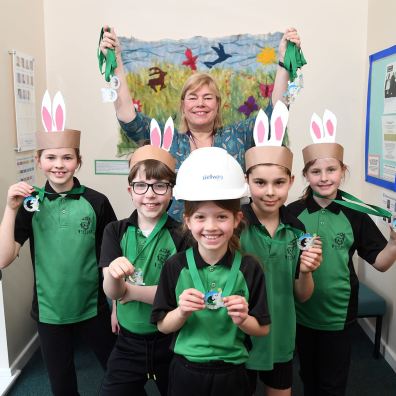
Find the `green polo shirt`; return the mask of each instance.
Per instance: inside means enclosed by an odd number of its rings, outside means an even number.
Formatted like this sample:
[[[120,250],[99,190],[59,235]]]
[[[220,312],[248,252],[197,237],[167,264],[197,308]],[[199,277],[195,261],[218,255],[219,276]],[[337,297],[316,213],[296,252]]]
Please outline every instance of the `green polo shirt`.
[[[56,324],[63,324],[79,322],[94,317],[107,303],[101,286],[102,281],[101,272],[98,268],[98,260],[103,231],[106,224],[115,219],[115,214],[106,196],[86,187],[82,194],[71,194],[64,196],[57,194],[47,182],[44,188],[47,193],[39,205],[39,211],[27,212],[22,206],[17,214],[15,230],[15,240],[22,245],[29,238],[33,266],[35,283],[32,310],[32,317],[43,323]],[[80,187],[78,180],[74,178],[74,187]]]
[[[135,268],[135,273],[139,273],[143,286],[153,286],[158,284],[162,268],[166,260],[178,251],[185,247],[185,240],[182,236],[179,223],[168,217],[164,225],[155,237],[147,243],[147,239],[138,227],[138,214],[135,210],[129,218],[109,224],[106,228],[104,233],[100,261],[100,267],[108,267],[112,261],[119,257],[126,257],[131,261]],[[131,332],[138,334],[146,334],[158,331],[156,326],[150,323],[152,305],[138,301],[131,301],[124,304],[117,304],[117,317],[121,326]]]
[[[271,317],[271,324],[270,333],[265,337],[252,337],[253,348],[250,352],[249,359],[246,364],[247,368],[255,370],[272,370],[274,363],[286,362],[292,360],[295,347],[296,315],[294,301],[294,284],[299,272],[299,261],[300,253],[295,239],[305,231],[303,224],[288,211],[284,206],[280,208],[280,223],[273,237],[270,236],[264,225],[260,223],[250,204],[242,207],[247,226],[241,234],[241,244],[244,251],[258,258],[264,270],[266,283],[269,310]]]
[[[172,346],[175,353],[183,356],[191,362],[201,362],[222,361],[235,364],[240,364],[246,362],[248,354],[249,337],[234,324],[228,314],[225,307],[214,310],[206,309],[192,313],[180,330],[175,334]],[[179,295],[186,289],[195,287],[189,271],[185,252],[177,254],[167,261],[163,269],[153,305],[152,322],[156,323],[164,318],[167,313],[177,308]],[[243,256],[238,275],[231,295],[243,295],[249,303],[249,314],[255,317],[260,325],[270,324],[270,318],[268,313],[264,275],[259,263],[252,256]],[[216,265],[209,265],[202,259],[196,247],[194,250],[195,263],[204,286],[208,290],[223,289],[229,276],[233,259],[233,255],[229,251]]]
[[[313,277],[315,285],[312,297],[304,303],[296,303],[297,315],[297,322],[302,325],[314,329],[331,331],[342,330],[348,324],[356,320],[357,314],[358,292],[358,279],[354,269],[352,257],[355,252],[370,264],[374,263],[378,254],[383,250],[387,243],[385,238],[368,215],[339,205],[333,202],[325,208],[320,207],[310,193],[307,199],[294,202],[288,206],[291,212],[299,218],[305,225],[307,232],[321,236],[323,257],[320,267],[313,273]],[[336,199],[342,199],[339,192]]]

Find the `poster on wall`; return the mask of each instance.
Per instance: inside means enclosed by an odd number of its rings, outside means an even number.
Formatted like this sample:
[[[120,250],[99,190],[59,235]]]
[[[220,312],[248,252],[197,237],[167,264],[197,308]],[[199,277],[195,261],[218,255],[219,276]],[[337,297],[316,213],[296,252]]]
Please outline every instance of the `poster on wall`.
[[[32,155],[25,156],[25,155],[21,156],[16,159],[18,181],[23,181],[31,185],[35,184],[35,159],[33,153]]]
[[[171,115],[177,127],[180,120],[178,114],[181,90],[186,79],[196,71],[210,73],[218,83],[221,91],[223,120],[224,126],[250,116],[255,117],[260,107],[271,113],[270,100],[273,89],[278,57],[278,47],[283,33],[278,32],[269,34],[257,35],[242,34],[217,38],[195,37],[189,39],[173,40],[145,41],[134,38],[120,37],[123,63],[127,76],[127,82],[133,98],[131,105],[137,110],[163,123]],[[118,156],[128,154],[137,147],[121,133],[117,150]]]
[[[34,59],[32,56],[13,50],[9,52],[12,57],[13,80],[16,122],[17,142],[16,150],[19,152],[31,150],[34,150],[36,146],[35,137],[36,124],[35,101],[35,79],[34,72],[35,64]]]
[[[366,181],[394,191],[396,191],[396,45],[369,56],[370,65],[367,102],[366,123],[366,138],[365,157]]]

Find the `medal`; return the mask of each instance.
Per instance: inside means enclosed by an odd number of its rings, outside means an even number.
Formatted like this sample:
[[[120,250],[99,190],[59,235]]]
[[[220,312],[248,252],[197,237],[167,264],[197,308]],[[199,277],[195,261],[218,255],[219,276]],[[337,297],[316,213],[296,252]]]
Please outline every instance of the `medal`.
[[[132,275],[128,276],[127,281],[132,284],[134,285],[143,286],[145,285],[143,277],[143,273],[142,269],[138,268],[139,269],[135,269],[134,273]]]
[[[120,86],[120,81],[118,77],[113,75],[110,80],[110,87],[115,90],[117,90]]]
[[[39,201],[38,197],[33,196],[29,196],[24,199],[23,204],[24,209],[29,212],[39,211]]]
[[[115,89],[107,88],[101,88],[101,92],[102,100],[103,103],[111,103],[116,101],[118,97],[118,95]]]
[[[216,310],[224,306],[222,295],[222,291],[223,290],[219,289],[217,290],[213,290],[206,292],[204,296],[205,307],[211,310]]]
[[[315,234],[313,235],[309,233],[305,233],[298,238],[297,243],[298,246],[300,250],[307,250],[312,247],[314,246],[315,238],[316,235]]]

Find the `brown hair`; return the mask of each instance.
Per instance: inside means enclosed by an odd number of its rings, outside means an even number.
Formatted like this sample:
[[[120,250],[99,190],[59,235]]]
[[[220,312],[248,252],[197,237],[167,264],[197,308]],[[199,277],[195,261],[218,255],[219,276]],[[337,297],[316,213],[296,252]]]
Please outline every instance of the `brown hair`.
[[[282,170],[290,177],[292,176],[291,171],[287,168],[281,165],[270,163],[264,163],[260,164],[257,164],[253,166],[250,167],[246,172],[246,177],[248,178],[250,174],[253,170],[259,166],[263,165],[266,166],[276,166]]]
[[[76,169],[80,169],[82,165],[82,157],[80,153],[80,149],[78,148],[72,148],[75,150],[75,154],[77,158],[78,168]],[[41,149],[36,151],[36,158],[39,159],[40,159],[44,150],[47,150],[45,149]]]
[[[302,171],[302,174],[305,178],[310,167],[314,165],[317,160],[317,159],[309,161],[305,164],[305,165]],[[312,193],[312,189],[309,184],[303,191],[302,195],[300,198],[304,200],[306,200]],[[342,169],[342,170],[347,171],[348,169],[348,167],[340,160],[338,160],[339,163]]]
[[[206,73],[201,73],[197,72],[190,76],[186,81],[183,87],[181,92],[180,109],[180,116],[181,118],[179,128],[179,133],[186,133],[189,129],[187,121],[184,114],[183,107],[184,101],[187,91],[192,91],[194,92],[200,89],[202,86],[207,85],[211,91],[215,94],[217,101],[218,107],[217,114],[214,120],[213,131],[216,134],[217,129],[222,127],[221,97],[219,88],[216,82],[212,76]]]
[[[184,201],[184,218],[190,218],[199,208],[199,207],[208,202],[213,202],[214,204],[222,209],[232,212],[235,218],[240,211],[241,213],[240,199],[233,199],[229,200],[203,201]],[[228,246],[229,250],[233,253],[238,250],[239,251],[241,250],[239,236],[241,232],[241,228],[243,227],[242,221],[236,229],[235,228],[233,234],[229,241]],[[191,238],[192,238],[191,234],[185,223],[184,226],[184,231],[190,234]]]
[[[128,177],[128,183],[131,184],[136,175],[140,171],[144,171],[145,175],[147,179],[167,180],[173,187],[176,181],[176,174],[168,166],[161,162],[157,160],[152,159],[148,159],[139,162],[134,165],[130,170]]]

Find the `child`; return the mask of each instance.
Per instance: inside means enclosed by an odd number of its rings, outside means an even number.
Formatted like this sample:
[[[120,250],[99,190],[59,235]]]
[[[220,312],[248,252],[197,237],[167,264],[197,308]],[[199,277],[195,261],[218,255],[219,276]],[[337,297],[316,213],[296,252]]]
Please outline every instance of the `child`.
[[[179,232],[179,224],[168,216],[166,212],[172,198],[172,188],[175,182],[175,160],[165,149],[148,144],[136,150],[130,159],[131,168],[128,178],[129,185],[128,190],[136,209],[129,218],[109,224],[105,229],[101,254],[100,264],[103,268],[104,280],[104,289],[108,297],[118,301],[116,309],[119,329],[119,333],[115,347],[109,359],[108,368],[101,390],[101,395],[145,395],[144,386],[149,378],[155,379],[162,396],[167,394],[169,365],[172,357],[170,349],[171,336],[160,333],[154,325],[150,324],[151,307],[162,267],[168,257],[185,247]],[[162,141],[158,125],[153,119],[151,137],[153,143]],[[167,135],[173,128],[173,122],[171,129],[165,128],[164,141],[168,150],[173,137]]]
[[[104,226],[116,218],[113,210],[108,200],[103,194],[81,185],[73,175],[82,163],[79,150],[80,138],[80,131],[64,130],[64,102],[59,92],[55,97],[53,105],[57,104],[55,126],[58,131],[53,131],[50,109],[51,104],[48,91],[43,98],[42,115],[47,132],[37,132],[37,164],[47,178],[44,188],[40,189],[23,182],[12,185],[8,190],[7,203],[0,229],[0,268],[7,266],[18,256],[21,245],[29,238],[35,283],[32,310],[32,316],[37,322],[43,358],[48,370],[53,395],[78,395],[76,375],[73,359],[73,347],[75,336],[79,335],[93,350],[104,370],[114,342],[114,337],[111,332],[109,307],[101,286],[101,274],[98,268],[99,253]]]
[[[351,324],[356,321],[358,296],[358,279],[353,266],[352,257],[355,252],[379,271],[386,271],[393,263],[396,258],[396,234],[392,229],[388,243],[369,216],[358,206],[341,200],[345,193],[338,189],[345,173],[346,167],[343,162],[343,147],[334,142],[336,120],[334,114],[326,111],[323,119],[324,133],[321,120],[315,113],[311,121],[311,135],[317,143],[303,148],[304,168],[303,173],[309,184],[307,191],[302,199],[291,204],[289,208],[304,224],[308,232],[320,235],[323,245],[323,261],[319,269],[313,273],[315,288],[311,299],[303,303],[297,303],[297,348],[299,355],[305,396],[332,395],[345,395],[350,359],[350,332]]]
[[[259,264],[254,258],[239,253],[239,240],[234,233],[242,218],[240,207],[240,198],[247,195],[247,187],[241,167],[225,150],[213,147],[195,150],[183,163],[179,169],[174,193],[176,198],[185,200],[185,223],[196,242],[196,246],[171,258],[164,266],[153,305],[152,321],[157,324],[159,330],[167,334],[175,332],[172,346],[175,353],[170,369],[169,394],[173,396],[183,395],[200,396],[220,395],[237,396],[250,395],[248,380],[244,364],[249,356],[246,346],[248,335],[262,336],[268,333],[270,320],[267,308],[264,276]]]
[[[266,395],[281,396],[291,395],[293,359],[295,340],[296,317],[294,303],[294,296],[300,301],[306,301],[311,295],[314,287],[311,273],[319,266],[321,258],[321,247],[312,247],[300,253],[296,240],[305,232],[303,224],[290,213],[284,205],[294,178],[291,174],[293,154],[287,147],[281,147],[288,117],[288,110],[283,103],[277,102],[272,113],[271,124],[271,139],[268,140],[269,129],[267,115],[260,110],[257,117],[254,132],[256,146],[246,152],[246,174],[250,190],[252,202],[242,207],[248,226],[241,234],[241,245],[244,250],[260,259],[265,275],[269,308],[271,316],[271,331],[267,337],[253,337],[253,347],[246,365],[248,369],[253,394],[256,388],[257,371],[266,388]]]

